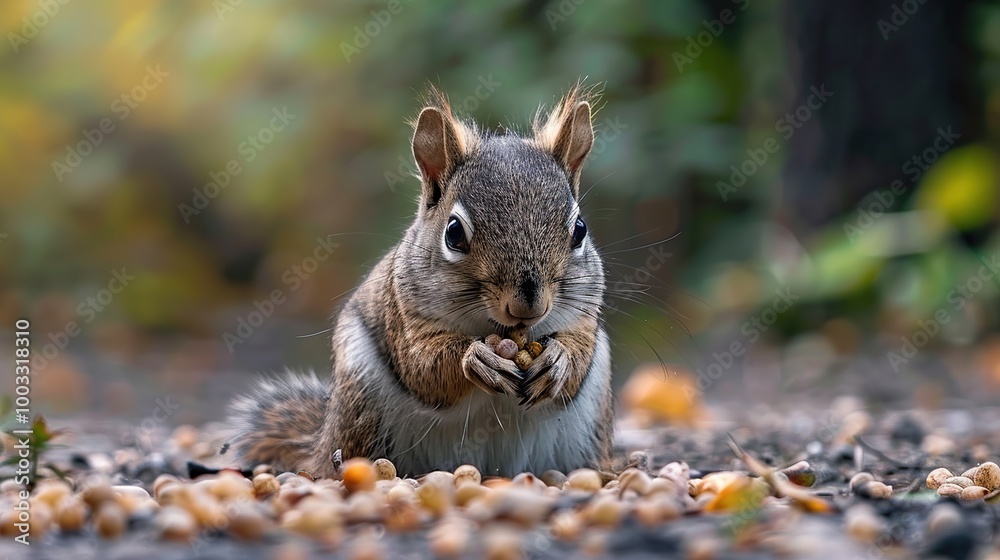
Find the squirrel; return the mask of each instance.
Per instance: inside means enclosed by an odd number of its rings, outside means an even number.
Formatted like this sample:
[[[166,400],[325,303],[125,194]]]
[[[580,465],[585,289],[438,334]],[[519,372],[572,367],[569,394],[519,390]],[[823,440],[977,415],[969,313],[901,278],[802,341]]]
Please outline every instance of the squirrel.
[[[252,395],[236,398],[231,408],[232,437],[222,450],[231,449],[240,463],[250,467],[264,462],[279,470],[304,470],[318,477],[336,476],[342,459],[388,457],[400,473],[412,476],[472,463],[485,475],[505,476],[553,469],[568,472],[581,467],[603,468],[611,457],[614,418],[610,350],[602,310],[604,291],[604,265],[580,212],[580,175],[595,138],[592,122],[593,89],[576,84],[548,114],[538,109],[529,135],[481,130],[474,122],[456,119],[445,95],[433,88],[413,125],[412,150],[422,187],[415,219],[402,238],[369,273],[338,314],[332,336],[332,376],[328,383],[313,375],[264,380]],[[495,353],[483,337],[524,329],[545,348],[525,372]]]

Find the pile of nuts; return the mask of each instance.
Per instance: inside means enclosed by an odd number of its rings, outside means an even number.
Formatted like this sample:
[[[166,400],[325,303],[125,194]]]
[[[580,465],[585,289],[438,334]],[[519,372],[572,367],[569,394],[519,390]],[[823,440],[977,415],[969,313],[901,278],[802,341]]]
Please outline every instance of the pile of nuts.
[[[504,338],[497,334],[492,334],[486,337],[485,342],[497,355],[505,359],[514,361],[521,371],[527,371],[533,360],[543,352],[544,348],[539,341],[529,341],[525,329],[513,329],[510,334],[510,338]]]
[[[30,495],[33,537],[57,529],[62,533],[95,533],[105,539],[116,539],[134,527],[152,529],[160,540],[195,544],[206,535],[222,533],[243,541],[257,541],[281,531],[308,537],[331,549],[339,548],[354,528],[377,524],[394,533],[427,529],[429,548],[441,558],[468,554],[473,546],[482,546],[487,558],[516,558],[522,553],[524,530],[546,525],[552,538],[572,542],[589,551],[600,551],[609,531],[630,516],[649,527],[693,513],[732,513],[744,510],[748,497],[755,503],[779,500],[762,480],[739,472],[718,472],[696,478],[684,462],[672,462],[651,474],[647,455],[637,451],[620,475],[582,468],[568,474],[550,470],[539,476],[526,472],[511,478],[484,478],[476,467],[464,464],[452,472],[435,471],[416,479],[399,477],[391,460],[353,459],[342,465],[339,479],[315,479],[306,472],[276,474],[266,465],[257,466],[250,479],[233,469],[186,480],[167,474],[160,475],[149,488],[110,484],[107,479],[96,475],[73,486],[59,479],[43,480]],[[0,488],[0,535],[16,534],[12,503],[25,490],[7,481]],[[360,542],[355,535],[351,550],[368,558],[387,557],[376,540]],[[811,473],[806,462],[784,472],[785,480],[809,480]],[[482,539],[472,538],[477,526],[485,531]]]
[[[945,468],[937,468],[930,472],[925,480],[928,488],[935,490],[940,497],[957,497],[964,500],[972,500],[985,498],[991,494],[1000,491],[1000,466],[993,462],[984,462],[978,466],[970,468],[957,477],[949,470]]]

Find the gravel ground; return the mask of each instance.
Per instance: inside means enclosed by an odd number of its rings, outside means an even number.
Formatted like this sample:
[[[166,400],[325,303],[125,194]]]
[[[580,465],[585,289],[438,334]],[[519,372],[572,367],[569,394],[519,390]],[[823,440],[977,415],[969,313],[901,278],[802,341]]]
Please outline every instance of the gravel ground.
[[[648,496],[621,493],[625,478],[602,491],[622,504],[611,523],[587,523],[587,510],[600,499],[552,490],[552,509],[585,519],[582,530],[568,536],[554,529],[552,515],[532,523],[513,515],[490,514],[474,523],[453,525],[449,530],[470,532],[462,558],[559,558],[584,556],[619,559],[664,558],[721,559],[804,558],[901,558],[1000,559],[1000,499],[944,499],[926,485],[927,475],[940,466],[957,474],[986,461],[1000,461],[1000,409],[903,411],[868,414],[853,399],[841,399],[826,410],[753,410],[731,417],[733,408],[714,409],[690,426],[645,426],[629,415],[620,421],[615,468],[618,473],[631,460],[654,479],[666,463],[682,461],[691,467],[690,479],[708,480],[713,473],[756,476],[734,451],[731,440],[763,464],[781,468],[806,460],[814,485],[798,489],[825,506],[825,513],[806,513],[809,503],[772,495],[752,507],[712,508],[705,497],[686,496],[676,514],[649,524],[635,510]],[[202,531],[191,542],[165,542],[152,514],[131,516],[125,535],[115,539],[100,538],[92,526],[72,535],[54,529],[33,539],[29,549],[6,537],[0,544],[0,558],[101,559],[261,558],[287,560],[310,558],[431,558],[437,518],[425,516],[411,531],[387,530],[383,522],[347,521],[336,538],[324,543],[291,533],[270,522],[259,541],[247,542],[224,531]],[[47,452],[46,459],[65,472],[75,486],[84,487],[96,474],[115,484],[140,485],[154,495],[153,481],[167,472],[185,480],[192,462],[225,467],[211,451],[218,449],[218,426],[182,427],[170,433],[155,431],[129,445],[121,446],[123,427],[105,424],[85,427],[65,420],[52,425],[74,427],[57,441],[64,446]],[[853,493],[848,481],[861,470],[893,488],[890,498],[880,499],[858,486]],[[471,507],[454,509],[449,517],[462,517]],[[4,508],[9,508],[9,484],[6,489]]]

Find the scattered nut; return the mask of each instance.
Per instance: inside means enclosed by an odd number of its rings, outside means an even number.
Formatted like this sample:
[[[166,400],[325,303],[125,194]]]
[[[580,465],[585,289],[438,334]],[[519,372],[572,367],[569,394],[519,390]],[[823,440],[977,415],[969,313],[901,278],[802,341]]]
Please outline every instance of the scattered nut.
[[[397,472],[394,464],[389,460],[385,458],[378,458],[373,465],[379,480],[392,480],[396,478]]]
[[[991,492],[987,488],[980,486],[968,486],[970,487],[963,488],[960,494],[960,498],[964,500],[971,500],[982,499]]]
[[[343,465],[343,483],[348,492],[370,491],[375,488],[375,483],[379,479],[372,464],[368,459],[360,458],[356,458],[348,461]]]
[[[544,347],[540,342],[536,341],[531,341],[526,344],[525,349],[530,354],[531,358],[537,358],[544,351]]]
[[[993,462],[984,462],[978,468],[975,477],[972,478],[976,485],[983,487],[990,491],[1000,489],[1000,466]]]
[[[963,492],[963,488],[954,484],[945,483],[941,485],[937,488],[937,492],[940,497],[957,497]]]
[[[945,468],[938,468],[933,470],[927,475],[926,482],[927,487],[930,489],[936,490],[949,479],[954,476],[951,471]]]

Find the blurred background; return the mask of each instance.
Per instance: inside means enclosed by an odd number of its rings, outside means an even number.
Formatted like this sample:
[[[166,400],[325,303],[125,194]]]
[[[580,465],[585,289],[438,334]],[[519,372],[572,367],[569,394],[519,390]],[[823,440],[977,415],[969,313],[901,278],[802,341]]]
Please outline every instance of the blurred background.
[[[994,402],[1000,393],[1000,203],[997,159],[1000,136],[1000,6],[995,2],[718,0],[624,1],[563,0],[318,2],[314,1],[10,0],[0,6],[0,287],[0,356],[10,364],[15,319],[29,317],[35,358],[32,394],[36,410],[60,417],[143,417],[165,407],[171,423],[219,420],[224,403],[261,373],[329,368],[329,324],[336,307],[410,222],[418,193],[405,120],[418,112],[420,93],[431,83],[448,92],[458,112],[491,128],[524,129],[539,105],[551,106],[580,76],[603,90],[597,140],[583,176],[584,213],[608,263],[609,316],[619,388],[641,364],[665,387],[693,387],[710,402],[803,406],[844,394],[858,395],[872,406],[961,406]],[[0,380],[2,392],[13,391],[13,374]]]

